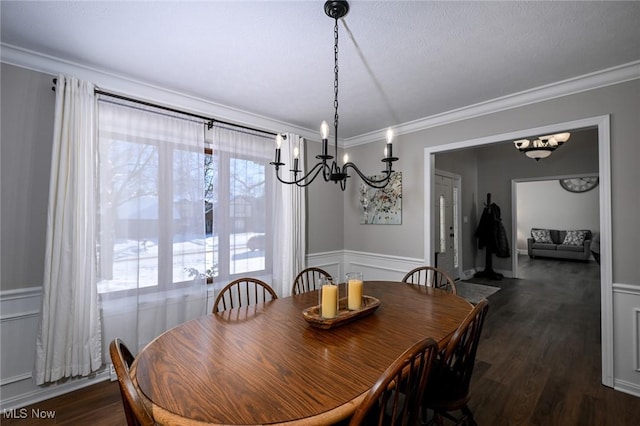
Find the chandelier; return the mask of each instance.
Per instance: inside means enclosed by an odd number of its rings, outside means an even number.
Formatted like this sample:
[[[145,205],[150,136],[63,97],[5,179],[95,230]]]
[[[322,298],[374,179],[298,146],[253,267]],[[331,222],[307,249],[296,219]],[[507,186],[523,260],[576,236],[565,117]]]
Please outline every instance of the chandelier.
[[[552,135],[541,136],[534,140],[524,139],[514,141],[514,145],[520,152],[524,153],[527,157],[532,158],[538,161],[543,158],[550,156],[552,152],[565,143],[570,138],[570,133],[560,133]]]
[[[293,167],[290,171],[292,176],[291,180],[283,179],[280,175],[280,168],[286,164],[281,162],[281,146],[284,136],[276,134],[276,142],[275,161],[270,163],[275,167],[277,180],[285,184],[294,184],[301,187],[309,185],[321,173],[325,182],[339,183],[343,192],[346,187],[346,182],[349,177],[348,170],[352,169],[368,185],[375,188],[384,188],[390,180],[392,173],[392,163],[399,159],[393,156],[392,145],[393,133],[391,129],[387,130],[386,145],[382,162],[387,165],[380,175],[368,177],[352,162],[348,162],[348,156],[344,154],[342,166],[337,163],[338,145],[338,126],[339,122],[338,107],[338,92],[339,88],[338,61],[338,20],[346,15],[349,10],[349,5],[347,1],[326,1],[324,5],[325,14],[335,20],[334,31],[334,150],[335,157],[328,152],[329,126],[327,122],[323,121],[320,128],[322,140],[321,154],[315,157],[319,160],[305,175],[299,168],[299,150],[296,146],[293,151],[294,156]]]

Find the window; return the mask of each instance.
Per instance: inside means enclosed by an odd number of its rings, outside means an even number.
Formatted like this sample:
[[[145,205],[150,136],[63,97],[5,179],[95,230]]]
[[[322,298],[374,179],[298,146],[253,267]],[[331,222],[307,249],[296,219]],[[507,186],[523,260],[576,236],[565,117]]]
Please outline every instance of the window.
[[[267,259],[268,227],[270,202],[266,195],[267,179],[267,160],[263,158],[237,155],[229,152],[208,150],[205,161],[205,193],[207,241],[207,267],[208,275],[226,280],[238,275],[250,273],[255,275],[266,271]]]
[[[440,195],[439,200],[440,219],[439,228],[439,253],[446,253],[447,249],[446,238],[447,233],[446,224],[446,201],[444,195]]]
[[[140,289],[150,291],[171,289],[180,284],[192,281],[204,268],[205,248],[204,216],[204,123],[123,105],[101,102],[99,110],[99,181],[98,292],[107,293]]]

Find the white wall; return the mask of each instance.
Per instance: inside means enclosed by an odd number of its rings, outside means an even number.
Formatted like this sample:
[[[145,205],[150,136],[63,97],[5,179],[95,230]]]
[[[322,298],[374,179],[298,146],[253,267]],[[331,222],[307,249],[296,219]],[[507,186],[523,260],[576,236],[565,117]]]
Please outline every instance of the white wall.
[[[599,231],[599,195],[597,190],[593,190],[583,193],[571,193],[561,188],[558,179],[542,181],[522,182],[517,182],[517,249],[527,251],[527,239],[530,235],[531,228],[545,228],[562,230],[583,229],[590,229],[594,234]]]

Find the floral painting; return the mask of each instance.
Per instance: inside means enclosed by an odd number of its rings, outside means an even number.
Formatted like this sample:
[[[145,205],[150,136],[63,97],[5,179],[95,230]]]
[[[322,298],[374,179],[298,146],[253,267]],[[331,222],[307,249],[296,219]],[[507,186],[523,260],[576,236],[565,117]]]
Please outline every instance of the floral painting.
[[[360,184],[360,203],[362,207],[361,224],[401,224],[402,188],[402,183],[401,172],[394,172],[389,182],[385,188],[379,189],[373,188],[363,183]],[[376,175],[371,177],[378,180],[384,176]]]

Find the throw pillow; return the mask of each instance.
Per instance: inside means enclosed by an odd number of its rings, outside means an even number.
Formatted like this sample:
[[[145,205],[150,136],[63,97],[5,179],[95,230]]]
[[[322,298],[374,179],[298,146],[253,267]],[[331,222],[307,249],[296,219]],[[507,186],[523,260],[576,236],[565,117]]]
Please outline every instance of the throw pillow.
[[[551,239],[550,231],[547,229],[535,229],[530,232],[532,232],[532,236],[537,243],[544,243],[553,244],[552,237]]]
[[[575,231],[571,230],[572,231],[567,231],[566,235],[562,244],[565,245],[579,246],[583,245],[586,235],[586,231],[579,230]]]

